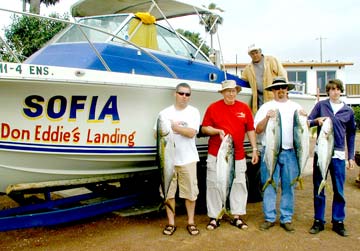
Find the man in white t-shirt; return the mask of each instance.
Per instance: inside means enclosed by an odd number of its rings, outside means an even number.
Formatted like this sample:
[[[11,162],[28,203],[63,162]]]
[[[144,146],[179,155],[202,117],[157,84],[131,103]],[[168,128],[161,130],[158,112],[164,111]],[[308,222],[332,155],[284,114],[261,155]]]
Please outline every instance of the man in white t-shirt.
[[[175,216],[175,196],[178,185],[179,187],[179,197],[184,198],[188,217],[187,231],[192,235],[196,235],[200,233],[194,221],[195,207],[197,198],[199,191],[197,183],[197,162],[199,161],[199,157],[196,146],[195,140],[200,124],[200,113],[198,109],[188,104],[191,96],[191,87],[186,83],[181,83],[177,85],[174,95],[175,97],[175,104],[166,108],[159,113],[160,117],[171,120],[171,127],[174,133],[175,151],[175,157],[174,161],[175,167],[175,176],[171,182],[166,200],[171,207],[166,207],[168,222],[163,231],[163,234],[167,235],[171,235],[176,231]]]

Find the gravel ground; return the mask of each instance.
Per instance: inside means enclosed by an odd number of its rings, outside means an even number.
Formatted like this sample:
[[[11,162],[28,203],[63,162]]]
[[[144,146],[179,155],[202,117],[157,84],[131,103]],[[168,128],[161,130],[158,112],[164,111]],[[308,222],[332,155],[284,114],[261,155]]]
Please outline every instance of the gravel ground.
[[[295,213],[293,222],[296,229],[295,233],[287,233],[277,224],[271,229],[267,231],[260,231],[258,227],[263,220],[262,207],[262,202],[248,203],[246,220],[249,226],[248,231],[240,230],[230,225],[228,218],[223,219],[219,228],[213,231],[207,231],[206,226],[208,219],[205,208],[204,191],[201,192],[197,207],[196,221],[201,232],[199,236],[190,236],[186,229],[186,216],[183,203],[179,203],[177,207],[177,230],[173,236],[164,236],[161,231],[166,223],[166,216],[164,211],[125,217],[117,213],[112,213],[74,223],[53,227],[46,227],[0,232],[0,250],[12,250],[108,250],[212,250],[328,250],[356,250],[360,243],[360,186],[354,182],[359,170],[359,166],[354,170],[348,171],[345,189],[347,205],[345,226],[350,234],[350,237],[342,237],[331,231],[331,200],[332,194],[330,181],[327,190],[328,199],[326,215],[327,224],[324,231],[315,236],[307,233],[312,224],[313,216],[311,168],[304,179],[304,190],[296,189]],[[3,195],[0,199],[0,206],[9,201]],[[356,149],[360,149],[359,138],[358,136]]]

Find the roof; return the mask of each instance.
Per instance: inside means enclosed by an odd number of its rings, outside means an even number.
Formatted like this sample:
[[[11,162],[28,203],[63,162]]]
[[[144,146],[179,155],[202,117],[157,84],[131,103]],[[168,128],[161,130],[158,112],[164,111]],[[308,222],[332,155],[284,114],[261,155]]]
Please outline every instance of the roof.
[[[108,0],[104,1],[94,0],[80,0],[71,6],[71,12],[72,16],[77,17],[91,16],[112,14],[127,13],[145,12],[149,12],[159,20],[163,19],[162,13],[168,18],[178,17],[183,16],[207,13],[212,13],[218,16],[218,13],[213,12],[208,9],[202,7],[198,7],[193,5],[174,0],[156,0],[156,3],[162,11],[160,12],[155,6],[151,11],[151,7],[155,1],[151,0]]]
[[[351,66],[355,64],[351,62],[350,62],[281,62],[284,67],[338,67]],[[233,68],[237,67],[241,68],[245,68],[248,63],[227,63],[223,64],[228,68],[228,67]]]

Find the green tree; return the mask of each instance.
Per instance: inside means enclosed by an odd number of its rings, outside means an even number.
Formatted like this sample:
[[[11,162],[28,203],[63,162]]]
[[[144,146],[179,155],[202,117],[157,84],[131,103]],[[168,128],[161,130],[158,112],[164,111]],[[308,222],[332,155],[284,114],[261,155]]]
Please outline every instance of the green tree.
[[[46,19],[40,19],[35,17],[23,16],[17,16],[12,16],[12,22],[10,26],[5,29],[5,38],[6,42],[13,51],[19,58],[22,61],[29,56],[38,50],[56,34],[64,28],[66,27],[66,24]],[[1,52],[2,59],[5,60],[14,62],[15,60],[12,56],[6,53]],[[62,16],[58,14],[51,14],[50,17],[69,20],[67,13]]]
[[[54,5],[60,1],[61,0],[21,0],[23,3],[23,11],[25,11],[26,3],[29,3],[30,5],[30,11],[28,12],[35,14],[40,14],[40,4],[42,3],[46,5],[46,6],[53,5]]]
[[[210,33],[211,43],[210,42],[211,50],[213,47],[213,35],[216,34],[218,27],[218,25],[223,23],[223,19],[221,16],[210,13],[206,13],[208,14],[201,14],[201,18],[200,24],[205,26],[205,31]],[[217,4],[212,3],[211,2],[207,8],[210,10],[216,10],[222,12],[224,11],[220,8],[215,5]]]
[[[352,107],[352,108],[354,112],[355,121],[358,129],[360,129],[360,106],[356,106]]]
[[[202,44],[203,40],[200,36],[200,34],[198,33],[193,32],[184,30],[182,29],[177,29],[176,31],[180,34],[187,38],[188,39],[197,46],[199,47]],[[210,48],[204,43],[201,48],[202,52],[203,52],[208,56],[209,56]]]

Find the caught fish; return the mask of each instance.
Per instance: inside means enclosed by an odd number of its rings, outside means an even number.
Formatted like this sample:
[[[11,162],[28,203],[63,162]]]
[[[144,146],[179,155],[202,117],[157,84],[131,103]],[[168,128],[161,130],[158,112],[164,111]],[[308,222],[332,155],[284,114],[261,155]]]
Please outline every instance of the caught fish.
[[[227,199],[229,195],[234,176],[235,166],[233,143],[232,136],[229,134],[227,134],[222,141],[217,155],[216,170],[217,178],[216,182],[216,186],[219,192],[222,202],[223,209],[222,210],[217,218],[218,220],[226,211],[226,205]]]
[[[280,153],[282,142],[282,136],[281,119],[280,115],[279,110],[276,109],[276,115],[269,119],[265,131],[265,139],[266,143],[264,156],[264,160],[266,164],[269,176],[268,180],[267,180],[262,188],[263,192],[270,183],[276,191],[276,184],[273,178],[279,153]]]
[[[333,155],[334,145],[334,137],[332,120],[330,118],[326,118],[328,119],[325,119],[321,128],[321,130],[317,140],[317,149],[318,163],[317,163],[320,170],[322,176],[322,180],[319,187],[318,192],[319,195],[324,187],[325,188],[328,169],[331,159]]]
[[[310,138],[309,131],[309,130],[307,122],[307,117],[305,116],[300,115],[298,111],[295,111],[294,116],[293,125],[294,129],[293,130],[294,148],[298,165],[298,168],[299,172],[297,177],[293,180],[292,185],[299,181],[300,188],[303,188],[302,181],[302,175],[306,167],[308,159],[309,159],[309,151],[310,143],[309,136]]]
[[[174,166],[175,148],[174,137],[173,132],[171,128],[171,124],[170,120],[162,118],[160,115],[157,121],[157,157],[158,167],[160,172],[161,178],[161,191],[166,205],[171,206],[166,203],[167,201],[167,197],[170,185],[174,175]]]

